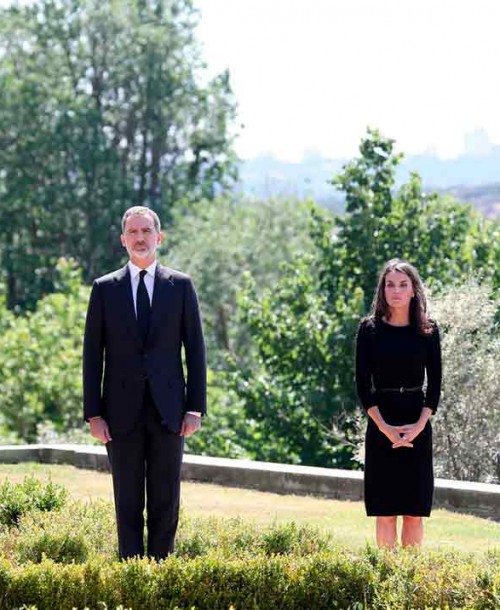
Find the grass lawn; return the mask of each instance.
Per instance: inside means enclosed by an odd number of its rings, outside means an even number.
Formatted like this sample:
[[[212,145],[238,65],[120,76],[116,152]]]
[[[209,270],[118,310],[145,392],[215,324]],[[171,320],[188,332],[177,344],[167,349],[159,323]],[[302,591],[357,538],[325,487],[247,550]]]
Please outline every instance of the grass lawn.
[[[201,517],[240,518],[263,525],[293,521],[299,524],[314,526],[331,533],[339,543],[353,547],[364,546],[367,542],[374,543],[374,520],[366,518],[362,502],[339,501],[306,496],[282,495],[251,490],[231,488],[208,484],[185,482],[182,487],[182,507],[188,517]],[[482,552],[492,549],[500,549],[500,523],[468,515],[441,510],[434,510],[431,519],[426,520],[426,548],[441,549],[455,549],[468,552]],[[15,465],[0,464],[0,483],[7,479],[13,482],[21,481],[27,475],[33,475],[41,479],[51,478],[54,483],[64,485],[74,498],[85,500],[96,498],[112,499],[112,485],[110,474],[81,470],[70,466],[48,465],[31,463]]]

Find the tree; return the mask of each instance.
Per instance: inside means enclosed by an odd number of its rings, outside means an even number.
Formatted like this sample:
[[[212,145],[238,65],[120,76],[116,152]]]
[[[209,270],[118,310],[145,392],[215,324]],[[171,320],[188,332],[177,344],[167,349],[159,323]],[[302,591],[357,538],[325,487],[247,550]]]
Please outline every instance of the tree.
[[[24,441],[35,442],[37,437],[37,425],[49,419],[58,433],[81,426],[81,343],[89,290],[82,285],[80,272],[74,262],[61,259],[57,267],[56,292],[43,298],[39,303],[36,311],[18,317],[0,337],[0,429],[8,430]]]
[[[253,450],[257,459],[282,462],[341,467],[349,467],[356,446],[344,439],[352,430],[351,421],[343,420],[354,404],[354,386],[349,363],[354,358],[354,344],[352,340],[363,306],[362,293],[358,288],[350,295],[339,295],[334,302],[327,302],[327,295],[320,292],[310,257],[303,257],[287,267],[288,273],[275,287],[266,290],[260,298],[250,277],[240,302],[242,316],[254,341],[253,366],[239,367],[234,373],[233,386],[238,396],[244,401],[246,416],[256,422],[258,433]]]
[[[198,292],[202,309],[210,363],[215,369],[224,368],[227,352],[239,359],[244,359],[248,352],[248,333],[236,318],[237,295],[243,286],[243,272],[250,272],[254,278],[259,295],[266,288],[274,286],[281,276],[280,264],[294,259],[298,253],[311,251],[312,243],[308,233],[310,207],[308,203],[293,200],[273,199],[266,201],[256,201],[234,197],[220,197],[211,204],[203,200],[191,207],[187,213],[181,210],[175,212],[171,230],[167,232],[163,256],[170,266],[184,270],[192,275]]]
[[[361,143],[359,156],[345,165],[331,183],[346,194],[346,213],[332,221],[319,214],[315,215],[315,240],[322,253],[322,285],[332,296],[348,287],[359,286],[364,291],[365,311],[369,309],[380,269],[387,260],[397,257],[410,261],[418,268],[427,285],[438,288],[451,284],[459,284],[473,272],[484,279],[498,277],[498,270],[494,262],[499,255],[500,223],[485,219],[469,205],[460,204],[451,197],[423,191],[421,177],[412,173],[408,182],[395,191],[395,170],[403,155],[394,154],[394,141],[384,137],[376,130],[369,130]]]
[[[500,300],[491,298],[491,288],[487,285],[480,286],[475,282],[470,282],[461,287],[452,289],[437,298],[433,308],[433,314],[439,322],[442,332],[442,347],[444,367],[444,379],[442,397],[434,425],[434,439],[436,470],[439,476],[455,479],[489,482],[498,482],[500,478],[500,380],[498,373],[498,363],[500,359],[500,336],[495,317],[500,305]]]
[[[329,466],[347,466],[355,452],[357,401],[354,392],[353,354],[356,328],[362,315],[368,313],[379,271],[385,261],[396,256],[417,264],[425,281],[437,291],[445,285],[462,283],[471,273],[479,278],[495,280],[499,230],[498,223],[484,220],[469,207],[435,194],[427,195],[422,192],[420,179],[416,174],[395,193],[394,174],[400,156],[393,153],[393,141],[370,129],[360,148],[360,156],[347,164],[333,182],[346,194],[346,214],[336,218],[317,207],[312,207],[311,235],[316,247],[310,259],[301,257],[284,268],[282,279],[262,296],[256,293],[250,282],[242,297],[242,315],[254,344],[253,361],[243,366],[235,365],[233,387],[244,402],[247,416],[255,418],[263,438],[259,451],[273,459]]]
[[[86,281],[116,265],[121,257],[119,218],[128,206],[142,203],[155,209],[165,221],[169,220],[175,201],[211,198],[228,187],[235,176],[235,160],[229,126],[235,111],[227,72],[201,85],[204,67],[195,39],[196,15],[190,0],[120,0],[116,2],[91,0],[40,0],[29,7],[14,6],[0,12],[0,222],[1,256],[6,275],[8,306],[32,307],[39,296],[53,289],[53,269],[58,256],[71,256],[80,262]]]

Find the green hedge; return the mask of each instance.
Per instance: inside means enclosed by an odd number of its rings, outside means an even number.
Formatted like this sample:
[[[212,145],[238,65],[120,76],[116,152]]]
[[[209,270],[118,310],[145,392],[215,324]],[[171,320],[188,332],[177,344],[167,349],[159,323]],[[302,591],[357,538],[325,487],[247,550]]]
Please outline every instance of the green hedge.
[[[500,555],[493,554],[480,560],[448,553],[381,553],[368,549],[363,554],[354,554],[342,549],[300,557],[287,555],[230,560],[214,555],[188,560],[175,555],[158,564],[144,559],[125,562],[104,563],[93,561],[83,564],[60,565],[48,559],[37,564],[13,565],[4,560],[0,565],[0,590],[1,608],[7,610],[33,605],[39,610],[59,610],[116,608],[121,605],[134,610],[192,609],[201,610],[242,610],[369,609],[454,610],[462,609],[491,610],[500,608]]]
[[[146,560],[117,561],[114,517],[111,503],[102,501],[85,503],[69,500],[63,489],[50,483],[44,487],[29,478],[20,484],[5,483],[0,489],[1,504],[5,520],[0,526],[0,610],[165,610],[324,610],[329,609],[370,610],[500,610],[500,550],[481,555],[468,555],[456,552],[404,551],[384,552],[368,547],[361,551],[352,551],[337,544],[333,538],[316,529],[290,523],[262,528],[238,519],[181,519],[175,555],[160,563]]]

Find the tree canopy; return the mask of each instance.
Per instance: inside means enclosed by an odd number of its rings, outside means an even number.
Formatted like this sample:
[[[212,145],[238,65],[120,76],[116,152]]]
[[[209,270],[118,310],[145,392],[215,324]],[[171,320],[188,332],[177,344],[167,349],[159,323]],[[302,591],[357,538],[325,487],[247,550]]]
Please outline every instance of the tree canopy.
[[[60,256],[70,256],[79,261],[86,281],[117,265],[121,257],[118,221],[127,206],[145,204],[155,209],[166,222],[176,201],[210,199],[229,186],[236,173],[230,126],[235,109],[227,72],[208,80],[195,37],[196,13],[190,0],[104,0],[39,0],[28,6],[15,5],[0,11],[0,243],[9,307],[32,307],[39,296],[53,289],[55,263]]]
[[[316,249],[312,255],[298,257],[284,269],[282,280],[259,296],[250,277],[241,299],[242,318],[249,330],[255,348],[253,362],[244,367],[236,365],[232,386],[243,401],[248,416],[255,419],[263,435],[259,458],[340,467],[349,465],[357,444],[351,441],[356,435],[355,414],[357,401],[354,391],[354,352],[355,334],[360,318],[368,313],[380,269],[389,258],[403,258],[416,265],[428,286],[436,292],[445,286],[458,285],[474,274],[478,280],[489,279],[498,290],[499,225],[483,218],[469,207],[437,194],[426,195],[422,190],[420,178],[416,175],[395,192],[395,170],[401,157],[393,152],[393,142],[376,131],[369,131],[361,143],[359,157],[346,164],[333,183],[346,195],[346,214],[335,217],[319,207],[312,207],[311,233]]]

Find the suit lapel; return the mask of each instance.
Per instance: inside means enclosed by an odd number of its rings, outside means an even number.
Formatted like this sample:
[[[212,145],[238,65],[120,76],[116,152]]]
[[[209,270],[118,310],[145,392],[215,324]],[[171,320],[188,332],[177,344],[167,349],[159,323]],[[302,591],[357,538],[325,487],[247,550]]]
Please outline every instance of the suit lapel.
[[[148,342],[155,334],[156,330],[161,322],[165,312],[168,308],[168,303],[172,296],[173,281],[171,269],[157,264],[155,274],[155,278],[152,303],[151,317],[148,338]]]
[[[134,307],[132,289],[129,269],[127,264],[115,274],[115,280],[118,291],[118,305],[122,314],[123,321],[132,337],[140,344],[141,340],[138,329],[137,321]]]

